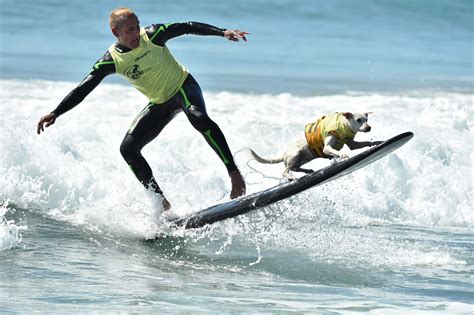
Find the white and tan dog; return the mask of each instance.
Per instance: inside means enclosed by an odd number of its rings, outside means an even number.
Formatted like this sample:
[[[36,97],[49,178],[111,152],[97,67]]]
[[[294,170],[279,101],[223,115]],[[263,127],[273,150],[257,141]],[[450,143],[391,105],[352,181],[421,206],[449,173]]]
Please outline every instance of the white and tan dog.
[[[268,158],[259,157],[251,148],[250,151],[257,162],[271,164],[284,162],[285,166],[283,176],[292,180],[291,171],[309,173],[314,171],[310,169],[304,169],[301,166],[316,158],[336,158],[345,159],[349,156],[340,152],[345,143],[351,150],[380,144],[382,141],[371,141],[355,142],[354,138],[357,132],[369,132],[372,128],[367,122],[369,113],[333,113],[322,117],[314,123],[305,126],[305,138],[299,140],[289,145],[280,157]]]

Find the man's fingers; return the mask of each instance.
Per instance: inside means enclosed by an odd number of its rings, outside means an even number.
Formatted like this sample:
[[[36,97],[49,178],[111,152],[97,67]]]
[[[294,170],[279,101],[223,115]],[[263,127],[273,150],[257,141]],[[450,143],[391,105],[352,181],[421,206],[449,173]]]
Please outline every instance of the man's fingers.
[[[42,132],[44,132],[44,128],[49,126],[55,123],[56,117],[52,115],[48,115],[43,117],[42,117],[38,123],[37,128],[37,134],[39,134]]]
[[[40,134],[43,130],[42,124],[43,122],[43,118],[41,118],[37,125],[37,134]]]
[[[44,129],[42,123],[40,123],[42,122],[38,123],[37,130],[37,134],[40,134],[43,130],[44,132]]]
[[[250,33],[238,30],[230,30],[227,36],[226,37],[230,40],[237,42],[239,41],[239,38],[241,38],[245,41],[247,41],[247,39],[245,35],[247,35]]]
[[[240,32],[240,36],[244,41],[248,41],[247,40],[245,35],[249,35],[249,33],[247,32]]]
[[[236,30],[236,34],[238,38],[239,37],[243,39],[245,41],[247,41],[246,36],[244,36],[249,34],[249,33],[238,30]]]

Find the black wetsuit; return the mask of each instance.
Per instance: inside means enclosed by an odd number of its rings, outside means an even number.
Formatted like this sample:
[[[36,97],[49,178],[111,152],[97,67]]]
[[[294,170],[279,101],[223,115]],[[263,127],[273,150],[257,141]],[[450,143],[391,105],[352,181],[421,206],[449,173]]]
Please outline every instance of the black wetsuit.
[[[198,130],[223,162],[229,172],[237,169],[231,153],[224,136],[217,124],[212,121],[207,114],[201,88],[189,73],[182,86],[183,93],[178,92],[169,100],[161,104],[149,103],[137,116],[122,142],[120,149],[122,155],[142,184],[158,193],[163,194],[153,176],[151,169],[141,153],[142,148],[157,136],[176,114],[183,111],[186,115],[194,128]],[[89,74],[74,90],[69,93],[53,112],[59,116],[76,106],[107,76],[116,72],[115,65],[111,55],[108,50],[94,65],[92,70]],[[164,46],[167,40],[185,34],[208,35],[223,36],[225,30],[207,24],[192,22],[170,24],[165,28],[158,31],[163,24],[155,24],[145,28],[146,33],[155,45]],[[116,43],[114,49],[120,53],[130,51],[128,48]]]

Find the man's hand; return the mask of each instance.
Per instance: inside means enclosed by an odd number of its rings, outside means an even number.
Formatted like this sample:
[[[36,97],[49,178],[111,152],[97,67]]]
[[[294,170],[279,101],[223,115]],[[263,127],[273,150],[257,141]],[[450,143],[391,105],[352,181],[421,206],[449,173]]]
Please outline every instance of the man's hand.
[[[39,134],[44,131],[44,127],[48,127],[53,124],[54,124],[57,117],[56,114],[52,113],[50,113],[42,117],[38,123],[37,128],[37,134]]]
[[[248,33],[243,31],[237,30],[226,30],[224,33],[224,37],[232,41],[234,41],[238,42],[240,38],[245,41],[247,41],[245,34],[246,35],[250,34]]]

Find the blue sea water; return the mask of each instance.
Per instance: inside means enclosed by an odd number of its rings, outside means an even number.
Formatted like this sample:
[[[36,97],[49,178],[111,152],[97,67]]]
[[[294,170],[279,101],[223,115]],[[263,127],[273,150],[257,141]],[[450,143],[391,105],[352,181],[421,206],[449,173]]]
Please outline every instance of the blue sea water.
[[[217,39],[191,36],[170,41],[169,45],[176,57],[196,75],[205,89],[217,91],[223,90],[250,93],[279,93],[286,92],[310,95],[351,90],[373,91],[428,88],[459,89],[472,89],[473,59],[472,51],[473,31],[473,1],[430,1],[426,0],[366,1],[337,0],[331,1],[300,0],[296,1],[238,0],[233,2],[219,1],[169,1],[154,4],[150,1],[121,1],[120,5],[128,5],[135,9],[143,26],[158,23],[189,21],[200,21],[226,28],[239,28],[250,33],[248,43],[235,44]],[[108,14],[118,4],[114,1],[95,1],[86,5],[80,1],[18,1],[2,0],[1,39],[1,78],[61,80],[75,82],[81,80],[114,39],[108,27]]]
[[[61,313],[80,312],[279,313],[472,314],[474,299],[473,126],[474,1],[343,0],[323,1],[298,0],[179,1],[24,1],[0,0],[0,298],[0,313]],[[77,107],[63,116],[41,136],[35,135],[38,118],[50,111],[80,82],[114,39],[108,28],[108,14],[118,5],[134,7],[143,26],[154,23],[196,21],[249,31],[248,42],[233,43],[217,37],[183,36],[169,41],[170,50],[196,77],[204,91],[209,114],[223,130],[248,185],[249,194],[279,183],[282,165],[260,165],[251,160],[245,148],[251,147],[264,155],[274,155],[299,134],[303,125],[333,111],[371,111],[372,132],[357,139],[385,139],[408,130],[415,132],[414,139],[388,157],[353,174],[255,212],[196,231],[171,230],[157,215],[157,202],[142,189],[122,159],[118,150],[123,134],[147,100],[118,77],[109,77]],[[228,176],[215,154],[180,115],[143,152],[176,211],[182,214],[227,200],[230,187]],[[325,167],[328,161],[312,161],[311,168]],[[159,235],[159,240],[144,241]]]

